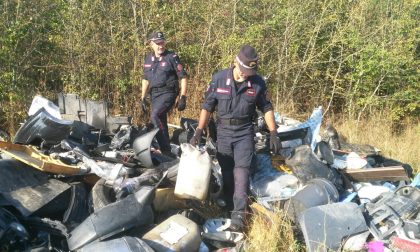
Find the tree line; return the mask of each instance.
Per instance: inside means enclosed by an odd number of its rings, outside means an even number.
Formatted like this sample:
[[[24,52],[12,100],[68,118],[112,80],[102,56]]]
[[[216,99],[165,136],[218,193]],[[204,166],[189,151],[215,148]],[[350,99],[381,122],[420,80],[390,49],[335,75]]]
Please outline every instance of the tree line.
[[[14,130],[26,116],[27,109],[34,95],[39,94],[53,99],[58,92],[75,93],[90,99],[107,99],[112,105],[112,114],[129,114],[139,119],[139,102],[144,56],[150,51],[145,43],[148,34],[155,30],[163,30],[168,40],[168,47],[178,53],[189,74],[187,110],[180,115],[194,117],[198,116],[203,93],[213,73],[231,65],[240,45],[247,43],[256,47],[260,57],[259,73],[267,79],[272,101],[277,111],[299,114],[312,111],[313,107],[322,105],[327,115],[340,114],[352,119],[361,119],[379,111],[387,111],[386,115],[389,120],[397,121],[407,117],[418,118],[420,111],[419,57],[420,53],[420,3],[415,0],[322,0],[277,0],[214,0],[210,1],[190,0],[181,1],[169,0],[124,0],[118,1],[102,0],[2,0],[0,6],[0,126]],[[179,112],[174,112],[174,117],[180,116]]]

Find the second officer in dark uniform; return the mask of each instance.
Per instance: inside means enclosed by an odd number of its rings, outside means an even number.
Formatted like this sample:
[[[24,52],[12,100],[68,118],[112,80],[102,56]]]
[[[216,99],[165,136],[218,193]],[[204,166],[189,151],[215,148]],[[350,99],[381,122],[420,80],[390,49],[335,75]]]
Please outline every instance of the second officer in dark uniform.
[[[276,153],[280,148],[280,141],[277,134],[272,104],[267,96],[267,90],[265,82],[256,72],[258,64],[258,57],[254,48],[248,45],[243,45],[235,59],[234,67],[223,70],[213,75],[212,79],[207,91],[205,100],[202,106],[199,122],[196,132],[190,143],[196,146],[212,112],[217,111],[217,158],[222,169],[224,192],[229,210],[233,210],[231,214],[232,225],[231,229],[240,231],[243,227],[243,221],[247,207],[247,193],[251,161],[254,154],[254,132],[251,120],[256,108],[262,111],[267,125],[270,131],[270,148]]]
[[[166,49],[166,41],[163,32],[153,32],[148,39],[149,44],[153,52],[145,57],[144,64],[144,75],[142,83],[141,107],[144,113],[146,111],[145,98],[149,92],[151,96],[151,122],[160,129],[156,136],[158,142],[160,146],[161,151],[169,153],[171,149],[170,144],[167,121],[167,114],[174,105],[178,97],[177,110],[182,111],[186,108],[187,74],[177,54]]]

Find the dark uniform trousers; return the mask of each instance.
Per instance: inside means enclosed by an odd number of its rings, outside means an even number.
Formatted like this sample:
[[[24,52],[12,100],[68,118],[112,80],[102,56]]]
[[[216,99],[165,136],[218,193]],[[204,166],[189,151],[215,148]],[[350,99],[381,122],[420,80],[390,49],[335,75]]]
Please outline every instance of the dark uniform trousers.
[[[253,126],[251,120],[256,108],[260,109],[264,113],[272,109],[272,104],[267,98],[267,91],[264,80],[258,75],[252,76],[242,83],[235,84],[233,77],[233,69],[229,68],[221,71],[214,75],[206,93],[206,97],[204,102],[202,108],[210,112],[217,111],[217,157],[222,170],[224,186],[224,194],[228,209],[233,210],[231,216],[232,222],[236,221],[239,225],[243,223],[248,199],[247,194],[249,179],[250,169],[255,147]]]
[[[217,146],[218,150],[217,154],[217,158],[222,169],[223,182],[224,186],[224,195],[228,210],[232,210],[232,219],[243,219],[244,217],[248,198],[247,193],[249,182],[249,176],[251,163],[254,152],[254,144],[253,133],[249,133],[253,126],[250,124],[243,129],[227,129],[221,125],[218,126],[218,137]],[[236,126],[230,126],[231,128]]]
[[[154,125],[156,127],[160,129],[156,135],[156,137],[162,151],[171,151],[167,122],[167,114],[174,105],[179,89],[178,84],[179,86],[178,80],[186,77],[187,75],[182,65],[178,56],[173,52],[169,51],[165,51],[160,57],[156,57],[152,54],[146,55],[144,62],[144,79],[148,81],[150,89],[152,110],[151,111],[151,121]]]
[[[153,89],[151,93],[152,98],[151,101],[152,101],[151,120],[154,125],[160,129],[156,135],[156,138],[159,144],[162,151],[170,151],[171,149],[170,145],[170,141],[167,122],[167,115],[169,111],[173,106],[175,102],[177,95],[178,94],[174,92],[170,93],[153,93]]]

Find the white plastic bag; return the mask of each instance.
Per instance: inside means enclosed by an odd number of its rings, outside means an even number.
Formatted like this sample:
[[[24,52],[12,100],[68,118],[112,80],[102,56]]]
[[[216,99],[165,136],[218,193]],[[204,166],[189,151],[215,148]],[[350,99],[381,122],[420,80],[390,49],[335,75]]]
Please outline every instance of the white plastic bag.
[[[361,157],[356,153],[354,152],[350,152],[346,158],[347,165],[347,169],[360,169],[366,167],[368,163],[367,164],[367,160]]]

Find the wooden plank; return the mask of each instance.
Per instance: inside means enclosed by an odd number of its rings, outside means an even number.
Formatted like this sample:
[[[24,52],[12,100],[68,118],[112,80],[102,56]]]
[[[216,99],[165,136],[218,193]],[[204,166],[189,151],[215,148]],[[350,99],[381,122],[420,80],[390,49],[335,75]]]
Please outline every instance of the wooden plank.
[[[0,141],[0,151],[1,151],[17,160],[18,160],[41,171],[54,173],[57,174],[63,174],[72,175],[80,173],[80,167],[68,165],[60,161],[61,160],[54,159],[49,156],[43,154],[33,146],[16,144]]]
[[[410,180],[405,170],[402,166],[392,166],[388,167],[367,168],[361,169],[344,169],[343,171],[346,176],[348,176],[350,180],[358,182],[379,181],[402,181],[400,180],[408,181]]]

